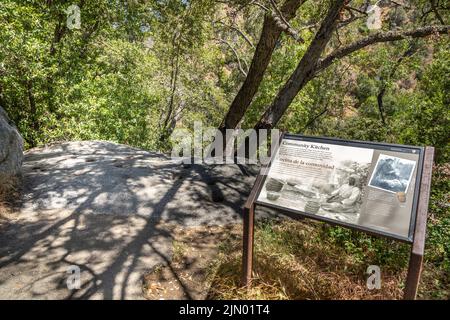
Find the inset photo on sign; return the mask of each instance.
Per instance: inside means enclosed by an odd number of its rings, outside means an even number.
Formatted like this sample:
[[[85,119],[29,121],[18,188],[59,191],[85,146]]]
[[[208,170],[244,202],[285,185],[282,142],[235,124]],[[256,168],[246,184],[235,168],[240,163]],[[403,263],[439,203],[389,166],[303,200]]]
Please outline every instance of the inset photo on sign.
[[[400,158],[383,154],[381,154],[378,159],[375,169],[369,182],[369,186],[393,193],[406,193],[414,171],[415,161]]]

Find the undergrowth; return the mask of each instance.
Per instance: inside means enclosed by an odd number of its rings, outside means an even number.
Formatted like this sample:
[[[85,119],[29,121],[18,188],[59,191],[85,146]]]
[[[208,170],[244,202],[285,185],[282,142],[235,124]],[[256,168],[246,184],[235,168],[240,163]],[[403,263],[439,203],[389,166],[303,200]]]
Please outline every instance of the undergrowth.
[[[283,219],[260,221],[255,228],[254,276],[251,288],[243,288],[240,284],[242,240],[240,236],[230,237],[220,245],[220,253],[210,268],[211,289],[209,295],[210,299],[402,299],[409,258],[410,246],[396,241],[370,236],[363,233],[308,220],[298,221]],[[450,165],[446,164],[435,168],[434,173],[427,232],[424,267],[418,294],[419,299],[450,299],[450,225],[449,198]],[[369,265],[378,265],[381,270],[381,289],[369,290],[366,285],[367,277],[366,270]]]

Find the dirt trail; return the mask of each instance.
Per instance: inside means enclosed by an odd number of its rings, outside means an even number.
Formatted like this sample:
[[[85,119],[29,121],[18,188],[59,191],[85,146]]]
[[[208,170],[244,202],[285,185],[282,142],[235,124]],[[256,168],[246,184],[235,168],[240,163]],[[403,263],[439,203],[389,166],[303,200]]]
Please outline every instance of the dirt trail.
[[[16,218],[0,226],[0,299],[61,299],[72,298],[95,299],[143,299],[142,284],[143,275],[160,265],[166,265],[171,261],[173,253],[173,229],[203,226],[226,225],[240,223],[240,209],[253,183],[254,170],[235,165],[208,166],[204,165],[183,166],[162,155],[108,142],[98,141],[85,141],[51,145],[45,148],[32,149],[26,153],[24,164],[24,193],[22,206]],[[77,290],[68,290],[67,283],[69,266],[78,266],[80,270],[81,289]]]

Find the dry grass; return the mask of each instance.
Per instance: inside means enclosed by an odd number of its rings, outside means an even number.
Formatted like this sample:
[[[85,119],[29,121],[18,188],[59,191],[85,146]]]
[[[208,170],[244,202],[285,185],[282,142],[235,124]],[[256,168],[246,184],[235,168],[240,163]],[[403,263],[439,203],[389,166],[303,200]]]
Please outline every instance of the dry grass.
[[[207,273],[210,263],[217,257],[219,244],[225,241],[231,236],[235,236],[242,229],[233,226],[219,227],[204,227],[206,226],[183,228],[174,228],[167,226],[173,236],[173,255],[171,261],[166,266],[159,266],[144,276],[142,289],[145,297],[150,300],[165,299],[194,299],[199,300],[204,299],[209,291],[209,282],[207,278]]]
[[[356,259],[343,248],[327,240],[323,235],[319,224],[312,222],[282,221],[278,223],[259,226],[256,230],[255,237],[255,274],[251,289],[242,288],[239,283],[241,268],[241,238],[232,239],[226,243],[210,274],[211,288],[208,298],[213,299],[398,299],[402,297],[402,283],[406,276],[406,268],[393,271],[391,267],[381,268],[382,274],[382,288],[378,290],[369,290],[366,286],[366,276],[365,272],[370,260],[370,254],[362,261]]]
[[[422,274],[420,288],[419,286],[418,299],[433,299],[450,300],[450,276],[446,270],[442,268],[437,268],[434,264],[429,261],[425,261]]]
[[[11,219],[13,216],[14,211],[14,207],[16,203],[20,196],[20,178],[14,177],[7,177],[1,174],[0,175],[0,222]]]
[[[161,267],[146,275],[143,288],[147,299],[343,299],[402,299],[409,252],[409,246],[398,242],[375,238],[332,227],[323,223],[308,221],[281,220],[261,222],[255,229],[255,269],[254,278],[251,288],[243,288],[240,283],[241,269],[242,225],[208,228],[191,228],[175,231],[173,245],[174,252],[173,259],[168,266]],[[426,261],[418,298],[442,299],[449,296],[445,271]],[[380,290],[369,290],[366,285],[367,276],[366,269],[371,263],[381,267],[382,285]]]

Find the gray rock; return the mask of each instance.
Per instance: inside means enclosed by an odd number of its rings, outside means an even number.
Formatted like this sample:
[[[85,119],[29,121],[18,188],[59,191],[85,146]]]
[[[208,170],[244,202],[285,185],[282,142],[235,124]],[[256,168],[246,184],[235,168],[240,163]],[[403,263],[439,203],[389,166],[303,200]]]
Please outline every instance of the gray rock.
[[[173,256],[173,229],[185,230],[190,227],[227,225],[241,223],[242,207],[252,187],[258,168],[236,164],[218,165],[194,164],[186,166],[164,155],[105,141],[75,141],[64,143],[57,143],[25,151],[23,167],[23,199],[15,220],[3,225],[0,232],[0,299],[143,299],[141,287],[143,276],[158,266],[168,265]],[[67,287],[68,269],[75,266],[80,267],[80,289],[72,290]],[[262,217],[277,217],[273,210],[261,207],[257,209],[258,220]]]
[[[183,230],[189,227],[227,225],[241,222],[242,207],[254,182],[254,176],[249,168],[232,164],[212,166],[201,164],[186,166],[161,154],[104,141],[78,141],[50,145],[25,151],[23,168],[23,199],[16,219],[0,230],[0,299],[142,299],[141,283],[144,275],[157,266],[167,264],[173,257],[173,229],[169,225]],[[66,285],[68,268],[74,265],[80,267],[80,290],[69,290]]]
[[[21,169],[23,158],[23,140],[20,134],[17,129],[13,123],[9,118],[4,109],[0,105],[0,175],[5,176],[15,176],[21,173]]]

